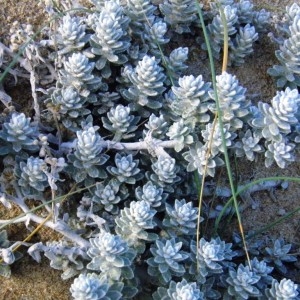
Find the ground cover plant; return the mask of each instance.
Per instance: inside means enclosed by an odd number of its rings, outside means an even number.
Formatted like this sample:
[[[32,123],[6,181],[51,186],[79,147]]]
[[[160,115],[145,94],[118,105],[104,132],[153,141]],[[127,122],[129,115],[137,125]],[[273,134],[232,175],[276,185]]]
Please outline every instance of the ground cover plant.
[[[289,270],[295,269],[296,256],[291,253],[291,245],[276,236],[272,242],[245,235],[242,229],[231,238],[226,237],[219,231],[202,232],[200,223],[207,222],[212,226],[235,211],[241,225],[237,195],[242,198],[246,207],[256,208],[260,204],[251,198],[251,192],[285,186],[287,181],[298,179],[278,177],[235,186],[230,166],[233,160],[256,160],[263,156],[266,169],[275,163],[283,169],[296,161],[299,138],[299,61],[300,7],[296,4],[289,7],[274,39],[278,44],[278,64],[268,71],[280,90],[269,103],[252,103],[236,77],[226,71],[226,64],[240,66],[253,51],[253,45],[267,30],[270,14],[264,10],[256,10],[250,1],[214,1],[205,9],[194,1],[166,1],[157,6],[148,1],[93,1],[91,8],[73,7],[66,1],[62,6],[49,2],[46,8],[53,21],[36,36],[30,26],[22,26],[12,35],[10,45],[2,45],[2,81],[8,72],[20,77],[27,71],[32,88],[33,112],[31,116],[19,111],[10,97],[3,90],[1,100],[5,108],[1,114],[0,149],[2,167],[0,200],[5,207],[19,206],[24,213],[12,220],[1,220],[1,274],[9,277],[11,264],[21,257],[18,247],[23,244],[35,260],[40,261],[42,253],[49,259],[51,267],[62,270],[62,279],[75,278],[69,291],[74,299],[118,299],[122,298],[185,299],[246,299],[250,298],[281,299],[297,299],[299,293],[297,283],[288,278]],[[202,74],[190,75],[187,66],[189,47],[172,48],[172,41],[183,36],[193,37],[201,48],[207,51],[212,66],[213,59],[224,61],[223,72],[215,77],[213,65],[211,82],[204,80]],[[47,226],[62,234],[63,238],[55,241],[33,243],[28,240],[10,243],[5,229],[10,223],[24,222],[32,235],[41,226]],[[228,185],[221,186],[213,179],[222,168],[229,171]],[[218,203],[209,200],[218,197]],[[32,201],[39,206],[33,208]]]

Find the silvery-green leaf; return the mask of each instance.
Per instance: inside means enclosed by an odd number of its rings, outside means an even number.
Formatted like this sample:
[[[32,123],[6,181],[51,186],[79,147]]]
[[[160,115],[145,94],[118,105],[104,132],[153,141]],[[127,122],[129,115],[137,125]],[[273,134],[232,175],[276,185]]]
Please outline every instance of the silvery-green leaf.
[[[74,178],[74,179],[77,183],[81,182],[85,179],[87,175],[86,172],[81,172],[76,170],[75,172],[77,173],[73,174]]]
[[[123,267],[122,270],[122,276],[124,276],[124,278],[129,279],[130,279],[134,278],[134,274],[132,268],[130,267]]]
[[[161,273],[163,279],[167,284],[172,278],[172,277],[170,273],[171,272],[163,272],[165,273]]]
[[[160,273],[164,273],[168,271],[169,270],[169,266],[165,263],[160,263],[158,266]]]
[[[87,169],[87,171],[88,175],[92,177],[92,178],[96,178],[99,177],[99,172],[97,168],[98,167],[91,166],[91,167]]]
[[[135,287],[131,286],[125,286],[122,290],[122,296],[127,298],[128,299],[133,299],[133,297],[137,294],[139,290]],[[116,299],[118,298],[111,297],[111,299]]]

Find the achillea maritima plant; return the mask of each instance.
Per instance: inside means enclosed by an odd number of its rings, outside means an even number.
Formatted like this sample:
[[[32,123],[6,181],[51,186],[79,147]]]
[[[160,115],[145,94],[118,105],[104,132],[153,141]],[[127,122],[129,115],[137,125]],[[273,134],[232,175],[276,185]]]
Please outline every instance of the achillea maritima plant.
[[[273,276],[286,275],[292,269],[297,258],[290,245],[278,240],[270,247],[264,247],[257,241],[249,246],[252,268],[241,264],[246,257],[238,239],[232,244],[219,237],[210,238],[208,231],[196,244],[196,223],[217,218],[224,207],[219,201],[199,219],[196,205],[198,181],[202,176],[211,176],[202,189],[205,195],[226,201],[233,194],[227,186],[220,186],[214,177],[224,171],[224,152],[239,164],[242,160],[257,161],[262,157],[266,167],[276,164],[283,169],[297,160],[300,137],[298,75],[299,6],[295,4],[287,8],[285,18],[277,27],[280,37],[274,38],[281,47],[276,53],[281,66],[274,66],[269,72],[285,90],[278,91],[273,99],[262,99],[255,103],[233,73],[224,72],[216,77],[216,92],[205,73],[206,53],[200,53],[203,60],[194,61],[192,56],[198,57],[197,46],[188,47],[186,41],[195,40],[206,50],[205,39],[199,28],[198,7],[194,0],[166,0],[158,5],[149,0],[92,0],[90,9],[73,9],[73,1],[62,1],[59,7],[47,0],[47,11],[58,23],[55,34],[49,26],[41,34],[43,40],[33,39],[32,26],[16,26],[8,48],[0,43],[0,63],[1,73],[11,61],[12,51],[20,51],[15,61],[29,74],[34,104],[30,119],[25,112],[17,112],[19,106],[1,88],[0,97],[5,108],[0,116],[0,165],[4,167],[0,177],[0,202],[8,209],[19,207],[25,215],[15,220],[0,220],[2,228],[10,222],[24,222],[27,227],[33,222],[49,227],[63,236],[59,241],[31,244],[27,252],[37,261],[41,261],[41,252],[50,260],[51,267],[61,270],[63,280],[76,276],[70,290],[74,299],[132,299],[136,297],[152,297],[156,299],[247,299],[253,297],[266,297],[272,299],[298,299],[298,286],[286,278],[274,280]],[[204,23],[215,58],[221,57],[226,21],[228,30],[229,62],[232,68],[254,60],[253,43],[269,30],[270,13],[264,10],[257,11],[251,1],[224,0],[210,3],[203,11]],[[3,230],[0,234],[0,275],[10,275],[10,265],[21,256],[13,251],[21,242],[11,243]],[[247,208],[253,191],[275,188],[283,183],[270,181],[255,185],[241,195]],[[31,210],[32,201],[41,203],[53,218],[44,223],[44,216]],[[2,75],[8,71],[15,76],[25,75],[11,65]],[[190,74],[189,67],[199,62],[199,73]],[[77,189],[62,200],[70,185]],[[246,185],[237,181],[236,191],[243,189]],[[62,7],[68,11],[64,15]]]

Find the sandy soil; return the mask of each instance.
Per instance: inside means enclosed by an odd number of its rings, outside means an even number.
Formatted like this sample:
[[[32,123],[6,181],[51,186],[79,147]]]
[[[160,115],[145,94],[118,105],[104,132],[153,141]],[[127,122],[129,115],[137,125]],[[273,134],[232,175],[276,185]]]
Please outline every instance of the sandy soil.
[[[23,259],[16,262],[12,267],[12,275],[10,279],[0,278],[0,299],[13,300],[27,300],[54,299],[61,300],[70,299],[69,288],[72,281],[61,281],[60,272],[48,267],[48,261],[45,257],[42,263],[38,264],[26,255]],[[248,89],[248,94],[253,96],[254,101],[269,101],[275,94],[275,88],[272,79],[266,74],[266,70],[276,62],[274,55],[274,47],[266,37],[255,47],[257,48],[253,57],[249,57],[247,63],[240,68],[229,70],[237,75],[242,85]],[[254,198],[262,203],[260,209],[254,211],[250,209],[245,211],[242,216],[244,223],[245,230],[257,229],[277,219],[283,211],[290,212],[299,205],[300,186],[295,184],[290,184],[287,191],[275,191],[275,201],[265,192],[257,193]],[[0,41],[7,40],[10,26],[16,19],[23,23],[29,22],[37,27],[44,23],[42,8],[37,5],[37,1],[27,0],[0,0]],[[261,164],[248,164],[247,165],[239,164],[239,174],[241,174],[241,181],[276,175],[299,176],[300,172],[300,166],[297,162],[289,168],[283,171],[278,168],[267,170],[263,169]],[[268,231],[267,235],[279,235],[296,245],[300,244],[299,227],[299,214]],[[255,0],[254,2],[260,8],[265,8],[277,14],[283,13],[285,6],[295,1],[271,0]],[[21,225],[9,229],[10,240],[18,239],[27,233]],[[38,234],[44,240],[53,238],[51,232],[45,230]],[[16,99],[20,96],[20,85],[10,89]],[[0,207],[0,218],[10,213]]]

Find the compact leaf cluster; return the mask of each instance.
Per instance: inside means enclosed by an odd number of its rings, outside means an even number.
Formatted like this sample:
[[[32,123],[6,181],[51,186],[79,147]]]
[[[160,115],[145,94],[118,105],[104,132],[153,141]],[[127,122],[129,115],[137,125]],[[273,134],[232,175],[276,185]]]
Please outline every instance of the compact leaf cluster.
[[[204,216],[198,217],[196,178],[211,177],[204,187],[206,197],[215,192],[224,197],[232,196],[226,187],[222,192],[214,180],[217,170],[225,165],[223,156],[226,146],[230,157],[242,160],[256,161],[260,157],[264,158],[266,168],[274,164],[283,169],[296,160],[300,139],[299,49],[300,25],[300,6],[295,4],[287,8],[285,19],[279,27],[280,37],[276,41],[281,45],[276,54],[281,64],[270,69],[269,73],[276,77],[278,87],[283,88],[268,102],[252,103],[235,75],[224,72],[216,77],[216,92],[202,74],[189,74],[189,48],[184,46],[175,48],[173,41],[182,36],[194,39],[203,52],[208,49],[199,20],[198,9],[202,11],[213,55],[218,60],[222,52],[225,26],[228,33],[230,66],[240,66],[253,51],[253,45],[267,30],[270,14],[264,10],[256,11],[251,1],[241,0],[237,2],[232,0],[211,2],[210,7],[205,9],[194,0],[166,0],[155,6],[150,0],[91,0],[91,8],[73,7],[66,1],[62,1],[65,11],[50,1],[45,8],[56,24],[44,29],[40,40],[34,40],[31,26],[21,26],[11,39],[10,49],[3,45],[3,57],[0,64],[20,50],[19,63],[29,73],[34,105],[33,118],[26,116],[3,98],[4,109],[0,117],[0,156],[3,169],[0,179],[0,202],[9,209],[15,203],[25,214],[13,222],[24,222],[29,230],[33,223],[42,223],[63,235],[63,240],[37,244],[23,243],[34,260],[40,261],[42,252],[49,260],[52,267],[61,270],[64,279],[76,276],[70,290],[74,299],[128,299],[148,297],[155,299],[245,299],[252,297],[270,299],[299,299],[298,285],[286,277],[278,281],[276,275],[286,276],[296,258],[290,254],[291,246],[282,240],[268,241],[250,246],[254,258],[247,264],[238,242],[227,243],[220,238],[202,237],[197,244],[196,233],[197,223],[217,216],[204,210]],[[0,273],[9,277],[9,266],[21,255],[13,250],[16,244],[8,241],[6,231],[0,231]],[[31,210],[28,199],[36,200],[51,217],[44,223],[45,219]],[[69,199],[63,199],[72,185],[78,191]],[[223,126],[214,119],[218,113],[218,100]],[[63,201],[68,201],[71,210],[67,211]],[[8,220],[1,220],[2,229],[6,226]]]

